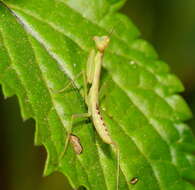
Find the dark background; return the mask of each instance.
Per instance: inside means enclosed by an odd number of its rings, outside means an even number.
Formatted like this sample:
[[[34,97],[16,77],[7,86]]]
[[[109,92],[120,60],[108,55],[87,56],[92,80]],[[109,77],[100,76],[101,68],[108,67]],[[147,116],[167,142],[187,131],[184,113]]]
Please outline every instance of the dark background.
[[[149,41],[155,48],[159,54],[160,58],[169,64],[172,72],[176,74],[181,79],[185,86],[186,90],[182,95],[183,95],[194,113],[195,111],[195,30],[195,0],[129,0],[121,11],[128,15],[140,29],[143,38]],[[58,173],[56,173],[48,177],[42,177],[43,168],[46,155],[45,151],[43,147],[34,147],[33,143],[34,133],[34,120],[29,120],[25,122],[22,121],[18,104],[16,97],[14,97],[4,100],[2,93],[0,91],[0,174],[0,189],[5,190],[35,190],[71,190],[64,176]],[[193,127],[195,120],[188,121],[194,131]]]

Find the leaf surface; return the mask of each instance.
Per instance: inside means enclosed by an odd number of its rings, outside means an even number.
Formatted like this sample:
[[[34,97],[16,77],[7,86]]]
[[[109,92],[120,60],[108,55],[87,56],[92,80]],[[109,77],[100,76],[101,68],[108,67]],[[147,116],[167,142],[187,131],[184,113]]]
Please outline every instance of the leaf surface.
[[[191,183],[195,178],[194,172],[195,166],[195,158],[193,154],[195,150],[195,139],[187,125],[182,123],[191,117],[191,112],[182,97],[176,94],[184,91],[183,86],[175,75],[171,74],[167,65],[158,59],[157,54],[150,44],[140,38],[139,32],[132,22],[124,15],[117,12],[120,7],[124,4],[124,0],[119,1],[113,0],[27,0],[9,0],[0,2],[0,82],[6,97],[16,94],[20,104],[23,119],[34,118],[36,123],[35,145],[44,145],[48,154],[45,170],[45,176],[55,171],[59,171],[66,175],[74,188],[81,186],[95,190],[109,190],[116,189],[116,156],[115,151],[110,145],[104,144],[95,131],[90,120],[78,119],[73,130],[73,134],[79,137],[83,150],[82,154],[76,155],[70,144],[62,160],[60,156],[64,149],[67,131],[70,127],[72,114],[83,113],[87,112],[81,91],[83,86],[82,78],[75,78],[85,67],[89,51],[95,46],[92,38],[96,35],[107,35],[113,30],[111,37],[111,42],[105,54],[101,82],[100,94],[101,112],[113,139],[119,145],[120,157],[120,182],[119,189],[154,190],[181,190],[185,189],[190,190],[195,188]],[[78,89],[71,88],[61,93],[55,93],[59,90],[64,88],[71,80]],[[134,185],[129,182],[137,176],[138,182]]]

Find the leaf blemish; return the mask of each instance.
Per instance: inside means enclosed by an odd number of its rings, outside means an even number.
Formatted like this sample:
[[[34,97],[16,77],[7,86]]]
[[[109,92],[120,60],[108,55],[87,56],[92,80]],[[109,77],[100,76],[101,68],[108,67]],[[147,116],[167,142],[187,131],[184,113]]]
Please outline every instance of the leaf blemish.
[[[80,142],[80,139],[76,136],[71,134],[70,137],[70,143],[71,143],[76,154],[81,154],[83,150],[82,146]]]
[[[134,185],[140,180],[136,177],[135,177],[131,179],[130,184]]]

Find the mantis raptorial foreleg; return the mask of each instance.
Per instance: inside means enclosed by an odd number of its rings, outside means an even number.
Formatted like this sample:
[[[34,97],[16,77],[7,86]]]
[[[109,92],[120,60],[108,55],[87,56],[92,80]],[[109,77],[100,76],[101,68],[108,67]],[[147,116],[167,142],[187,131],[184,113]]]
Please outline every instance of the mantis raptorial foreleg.
[[[119,151],[118,147],[114,141],[112,139],[110,135],[103,119],[100,112],[99,105],[99,84],[100,80],[102,63],[103,61],[104,51],[108,45],[110,40],[108,36],[97,37],[97,35],[94,39],[96,46],[97,50],[93,50],[90,52],[86,68],[86,72],[83,73],[84,82],[85,86],[84,91],[85,102],[87,106],[88,110],[88,113],[82,114],[77,114],[72,116],[71,126],[68,132],[68,136],[66,140],[65,147],[64,152],[63,150],[62,156],[63,156],[67,148],[71,133],[72,129],[73,123],[74,118],[83,117],[91,117],[91,119],[97,132],[103,141],[107,144],[114,145],[117,151],[117,170],[116,189],[118,190],[119,182]],[[87,90],[87,83],[91,85],[89,90]]]

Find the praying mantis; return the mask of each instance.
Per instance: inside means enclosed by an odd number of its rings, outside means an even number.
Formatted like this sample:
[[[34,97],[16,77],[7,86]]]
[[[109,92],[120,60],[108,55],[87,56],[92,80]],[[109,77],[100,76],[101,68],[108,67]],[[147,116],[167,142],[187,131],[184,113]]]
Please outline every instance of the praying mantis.
[[[88,59],[86,67],[86,71],[83,75],[84,81],[84,92],[85,102],[87,106],[88,110],[88,112],[87,113],[77,114],[72,115],[71,127],[70,128],[68,134],[68,136],[66,140],[64,152],[62,153],[62,157],[63,156],[65,152],[68,145],[68,143],[71,139],[72,136],[71,133],[73,122],[74,119],[80,117],[90,117],[92,121],[97,132],[101,138],[104,143],[112,145],[116,148],[117,152],[117,165],[116,186],[116,190],[118,190],[119,182],[119,152],[117,144],[113,141],[109,133],[106,125],[105,124],[100,112],[99,103],[99,86],[101,73],[101,69],[103,61],[104,52],[108,45],[111,39],[107,36],[96,36],[92,39],[94,39],[96,47],[97,50],[93,49],[90,53]],[[87,90],[87,84],[91,85],[89,90]],[[79,141],[75,143],[79,146]]]

